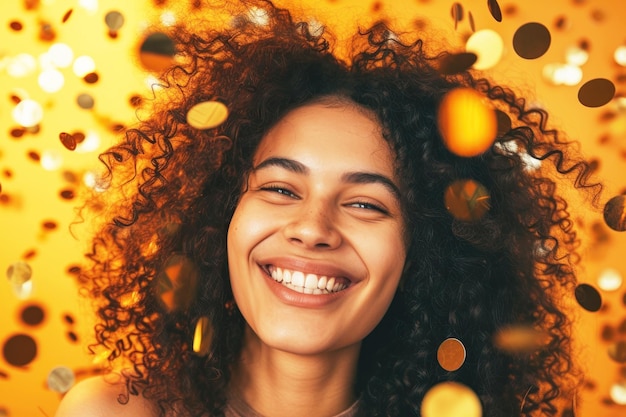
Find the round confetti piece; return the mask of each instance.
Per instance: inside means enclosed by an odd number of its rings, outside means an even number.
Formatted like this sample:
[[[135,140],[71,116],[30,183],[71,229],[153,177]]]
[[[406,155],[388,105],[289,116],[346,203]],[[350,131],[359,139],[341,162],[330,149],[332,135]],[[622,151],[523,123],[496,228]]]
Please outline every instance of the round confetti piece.
[[[439,67],[439,72],[445,75],[450,75],[460,73],[465,71],[471,68],[477,60],[477,55],[472,52],[461,52],[463,53],[451,54],[447,55],[440,60]]]
[[[577,286],[575,290],[575,297],[580,306],[587,310],[591,312],[596,312],[600,310],[602,303],[601,295],[594,287],[588,284],[583,283]]]
[[[438,362],[442,368],[450,372],[458,370],[464,364],[466,357],[466,348],[460,340],[456,338],[448,338],[441,343],[437,352],[437,358]]]
[[[626,195],[618,195],[618,196],[611,198],[606,204],[603,211],[603,215],[605,222],[611,229],[621,232],[626,231]]]
[[[75,139],[73,135],[68,133],[62,132],[59,134],[59,138],[61,142],[65,148],[71,151],[75,150],[77,144]]]
[[[440,104],[438,112],[438,126],[446,147],[453,153],[462,157],[473,157],[485,152],[492,144],[495,139],[497,131],[497,122],[494,110],[485,103],[485,98],[478,92],[470,88],[456,88],[447,93]]]
[[[36,326],[41,324],[44,320],[45,316],[45,312],[40,306],[36,305],[29,305],[24,308],[21,313],[21,319],[24,324],[32,326]]]
[[[73,387],[75,383],[75,375],[73,371],[69,368],[64,366],[56,367],[50,371],[47,377],[47,384],[49,389],[56,392],[61,393],[66,393],[69,389]]]
[[[210,129],[218,126],[224,122],[228,116],[228,108],[223,103],[216,101],[206,101],[194,105],[188,112],[186,117],[189,125],[200,130]]]
[[[468,387],[462,384],[454,382],[442,382],[429,389],[424,396],[421,407],[421,417],[482,417],[482,407],[478,396]]]
[[[481,184],[473,180],[457,180],[448,186],[444,195],[444,201],[446,208],[456,219],[464,221],[476,221],[483,217],[490,208],[490,195],[486,188]]]
[[[495,110],[497,123],[497,137],[502,137],[506,135],[512,128],[512,122],[510,116],[506,113],[500,110]]]
[[[139,55],[140,61],[145,68],[152,71],[161,71],[171,66],[173,58],[176,53],[176,46],[173,40],[167,35],[163,33],[157,32],[149,35],[145,38],[140,47],[140,53]]]
[[[12,30],[17,31],[21,31],[23,28],[23,24],[20,22],[15,20],[10,22],[9,26]]]
[[[32,278],[32,270],[29,264],[25,262],[19,261],[10,265],[7,270],[6,274],[8,279],[12,284],[16,285],[20,285],[25,283]]]
[[[608,348],[608,354],[611,359],[619,363],[626,363],[626,341],[621,340],[612,344]]]
[[[5,341],[3,348],[3,355],[7,363],[17,367],[24,366],[32,362],[35,358],[37,354],[37,345],[34,339],[28,335],[24,334],[16,334]]]
[[[94,72],[90,72],[83,77],[84,81],[89,84],[94,84],[98,82],[99,81],[99,77],[98,73]]]
[[[91,109],[94,107],[95,103],[94,97],[89,94],[83,93],[79,95],[78,94],[76,101],[79,107],[83,109]]]
[[[580,103],[587,107],[600,107],[611,101],[615,95],[616,89],[614,84],[610,80],[603,78],[597,78],[586,82],[586,83],[581,86],[578,92],[578,99]]]
[[[105,16],[105,22],[108,28],[112,31],[116,31],[120,29],[124,24],[125,20],[123,14],[117,11],[109,11]]]
[[[550,46],[551,42],[551,36],[549,31],[545,26],[540,23],[534,22],[530,22],[519,27],[515,33],[513,39],[513,46],[516,53],[521,57],[527,59],[535,59],[540,57],[546,53]]]

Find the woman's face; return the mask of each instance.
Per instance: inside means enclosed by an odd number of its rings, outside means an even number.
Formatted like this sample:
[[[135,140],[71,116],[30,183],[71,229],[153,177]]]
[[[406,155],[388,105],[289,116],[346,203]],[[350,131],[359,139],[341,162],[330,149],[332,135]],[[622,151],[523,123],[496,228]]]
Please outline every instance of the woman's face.
[[[406,253],[403,220],[393,155],[374,116],[355,104],[307,104],[290,112],[273,127],[261,141],[253,159],[253,167],[247,186],[234,213],[228,234],[228,258],[231,283],[236,303],[251,329],[265,345],[299,354],[316,354],[357,345],[380,321],[392,300],[403,270]]]

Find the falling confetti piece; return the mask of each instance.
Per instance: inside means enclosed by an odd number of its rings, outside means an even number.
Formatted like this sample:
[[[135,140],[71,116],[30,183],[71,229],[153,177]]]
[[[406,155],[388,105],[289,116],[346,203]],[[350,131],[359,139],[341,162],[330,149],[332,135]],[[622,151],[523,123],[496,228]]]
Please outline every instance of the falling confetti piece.
[[[3,348],[3,355],[5,360],[10,364],[17,367],[24,366],[32,362],[37,355],[37,344],[31,336],[24,334],[16,334],[5,341]]]
[[[612,344],[609,346],[607,351],[610,358],[615,361],[619,363],[626,363],[626,341],[622,340]]]
[[[614,84],[610,80],[603,78],[598,78],[591,80],[582,85],[578,92],[578,99],[580,103],[587,107],[599,107],[605,105],[613,99],[616,89]]]
[[[194,333],[194,337],[192,347],[194,352],[201,356],[205,356],[210,353],[211,346],[213,339],[213,327],[211,322],[209,318],[204,316],[200,317],[196,325]]]
[[[206,101],[194,105],[188,112],[186,118],[190,126],[200,130],[210,129],[218,126],[224,122],[228,116],[228,108],[223,103],[215,101]]]
[[[36,305],[28,305],[22,309],[21,316],[22,323],[31,326],[35,326],[40,325],[44,321],[45,317],[45,312],[40,306]]]
[[[74,372],[70,368],[63,366],[59,366],[51,370],[47,377],[47,384],[49,389],[62,394],[67,392],[71,388],[74,386],[76,378]]]
[[[604,220],[607,226],[616,231],[621,232],[626,231],[626,195],[619,195],[610,199],[606,204],[603,211]]]
[[[107,26],[110,30],[115,32],[122,28],[124,24],[125,20],[123,14],[117,11],[111,11],[106,14],[105,18],[105,22]]]
[[[490,207],[490,195],[486,188],[481,184],[472,180],[457,180],[448,186],[444,195],[444,201],[446,208],[456,219],[464,221],[476,221],[483,217]]]
[[[68,133],[63,132],[58,135],[60,136],[59,137],[61,142],[65,148],[71,151],[75,150],[77,145],[76,141],[73,135]]]
[[[575,297],[580,306],[586,310],[591,312],[595,312],[599,311],[602,305],[602,299],[600,293],[592,286],[588,284],[581,284],[576,287],[575,292]]]
[[[32,274],[32,270],[29,264],[25,262],[18,261],[10,265],[6,271],[6,275],[8,279],[12,284],[17,285],[21,285],[31,280]]]
[[[546,53],[550,46],[551,42],[551,36],[549,31],[545,26],[540,23],[534,22],[530,22],[519,27],[516,31],[513,38],[513,46],[516,53],[521,57],[527,59],[535,59],[540,57]]]
[[[466,348],[460,340],[456,338],[448,338],[441,343],[437,352],[437,358],[438,362],[442,368],[450,372],[458,370],[464,364],[466,357]]]
[[[463,72],[470,69],[477,59],[477,55],[472,52],[461,52],[463,53],[451,54],[447,55],[442,58],[439,64],[439,72],[445,75],[449,75],[456,74]]]
[[[72,14],[73,13],[73,9],[69,9],[64,15],[62,19],[62,23],[66,23]]]
[[[452,5],[451,11],[451,15],[453,19],[455,29],[457,28],[459,21],[460,23],[463,19],[464,12],[463,7],[460,3],[457,2]]]
[[[497,22],[501,22],[502,20],[502,13],[499,5],[497,0],[488,0],[488,8],[492,16]]]

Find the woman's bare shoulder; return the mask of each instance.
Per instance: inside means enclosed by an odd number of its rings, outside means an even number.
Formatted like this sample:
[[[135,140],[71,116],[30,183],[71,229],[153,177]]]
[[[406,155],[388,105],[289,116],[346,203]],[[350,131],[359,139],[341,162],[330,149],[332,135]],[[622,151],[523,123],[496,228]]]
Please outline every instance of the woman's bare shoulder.
[[[154,417],[158,415],[151,403],[140,395],[136,396],[131,395],[126,404],[121,404],[118,400],[126,391],[125,386],[120,376],[97,376],[82,381],[73,387],[63,398],[54,417],[97,417],[120,416],[147,417]]]

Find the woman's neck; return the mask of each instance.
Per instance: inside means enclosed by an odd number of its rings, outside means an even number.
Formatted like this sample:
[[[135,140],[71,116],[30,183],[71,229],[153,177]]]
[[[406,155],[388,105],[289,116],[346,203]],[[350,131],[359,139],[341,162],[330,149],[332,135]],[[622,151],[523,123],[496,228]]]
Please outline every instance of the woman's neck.
[[[360,345],[355,345],[339,350],[316,355],[299,355],[274,349],[266,345],[248,328],[246,332],[241,358],[234,368],[231,390],[235,395],[239,395],[251,407],[263,416],[272,417],[284,417],[298,415],[311,415],[312,412],[321,417],[333,416],[347,409],[355,400],[354,385]]]

